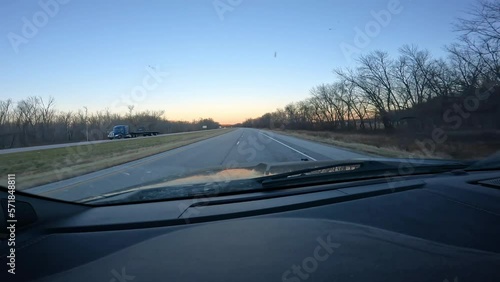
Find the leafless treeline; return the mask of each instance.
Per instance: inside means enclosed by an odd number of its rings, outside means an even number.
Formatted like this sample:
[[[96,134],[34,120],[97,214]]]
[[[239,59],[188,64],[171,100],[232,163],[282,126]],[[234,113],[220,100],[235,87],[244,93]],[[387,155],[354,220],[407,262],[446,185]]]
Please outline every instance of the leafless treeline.
[[[74,112],[69,111],[65,112],[56,109],[54,97],[45,100],[40,97],[34,96],[18,101],[13,101],[12,99],[0,100],[0,149],[38,145],[105,139],[114,126],[120,124],[129,124],[132,130],[143,127],[147,130],[154,130],[163,133],[168,133],[201,130],[203,125],[207,125],[208,129],[218,128],[219,124],[211,119],[201,119],[193,122],[175,121],[169,121],[163,118],[164,111],[152,111],[134,112],[131,105],[128,114],[123,115],[112,113],[108,110],[91,113],[85,108]]]
[[[483,116],[468,121],[467,126],[481,129],[486,122],[489,128],[500,129],[500,95],[498,86],[500,79],[500,1],[479,1],[466,18],[458,19],[454,29],[460,34],[458,42],[445,47],[449,56],[445,58],[433,58],[428,50],[412,45],[403,45],[395,57],[383,51],[375,51],[359,57],[355,68],[339,68],[334,70],[337,82],[316,86],[311,90],[310,97],[305,100],[289,104],[283,108],[256,119],[250,119],[241,124],[244,126],[266,128],[315,129],[392,129],[411,119],[419,121],[421,127],[431,127],[445,123],[446,108],[456,104],[461,107],[467,107],[463,103],[469,102],[468,97],[484,92],[492,93],[489,98],[477,107],[473,106],[474,111]]]

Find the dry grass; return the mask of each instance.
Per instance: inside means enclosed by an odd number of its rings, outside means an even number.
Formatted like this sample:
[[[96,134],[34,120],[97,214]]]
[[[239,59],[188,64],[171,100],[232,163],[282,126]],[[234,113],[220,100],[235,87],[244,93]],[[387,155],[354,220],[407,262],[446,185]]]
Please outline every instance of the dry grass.
[[[94,144],[86,144],[70,147],[13,153],[0,155],[0,185],[6,182],[7,174],[16,174],[17,182],[17,189],[20,190],[74,177],[136,160],[190,144],[219,135],[229,132],[231,129],[218,130],[171,135],[148,138],[133,139],[115,142],[110,142]]]
[[[440,144],[436,142],[430,142],[431,138],[425,135],[418,136],[409,134],[365,133],[345,133],[322,131],[287,130],[275,132],[333,145],[359,152],[363,152],[371,155],[402,158],[413,157],[419,157],[445,159],[476,159],[486,157],[496,152],[500,149],[500,138],[491,138],[473,137],[468,133],[467,138],[463,138],[458,134],[449,134],[447,141]],[[430,141],[426,144],[424,140]]]

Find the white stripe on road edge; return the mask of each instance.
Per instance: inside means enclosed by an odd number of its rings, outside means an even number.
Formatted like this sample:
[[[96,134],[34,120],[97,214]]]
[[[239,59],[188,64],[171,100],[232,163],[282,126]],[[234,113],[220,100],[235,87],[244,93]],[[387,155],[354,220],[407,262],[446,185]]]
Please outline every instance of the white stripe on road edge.
[[[278,143],[298,153],[314,161],[318,161],[316,159],[304,153],[289,146],[269,136],[268,135],[261,132],[258,132],[261,134]]]

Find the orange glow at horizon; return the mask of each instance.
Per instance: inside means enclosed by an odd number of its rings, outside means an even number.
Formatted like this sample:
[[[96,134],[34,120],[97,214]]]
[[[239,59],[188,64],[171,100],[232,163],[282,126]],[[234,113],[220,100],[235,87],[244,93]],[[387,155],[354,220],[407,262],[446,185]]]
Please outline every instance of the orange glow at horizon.
[[[257,118],[269,112],[273,112],[278,108],[284,107],[276,103],[269,103],[263,104],[256,101],[246,101],[246,103],[236,103],[228,101],[218,102],[213,102],[190,104],[186,104],[166,107],[164,116],[163,117],[170,120],[183,121],[190,121],[202,118],[211,118],[220,124],[231,125],[243,122],[250,118]]]

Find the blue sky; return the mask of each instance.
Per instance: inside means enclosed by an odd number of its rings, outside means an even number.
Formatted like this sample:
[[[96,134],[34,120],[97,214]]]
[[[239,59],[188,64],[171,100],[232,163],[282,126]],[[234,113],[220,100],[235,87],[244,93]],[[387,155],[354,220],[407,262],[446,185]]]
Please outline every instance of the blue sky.
[[[353,60],[347,57],[341,49],[341,44],[355,46],[356,28],[364,31],[368,23],[376,21],[372,12],[389,11],[391,19],[368,37],[368,43],[358,50],[363,53],[379,49],[395,54],[402,44],[415,44],[430,50],[435,57],[444,56],[443,46],[454,41],[457,35],[452,32],[452,21],[474,4],[474,0],[439,1],[431,0],[393,0],[353,1],[320,0],[316,1],[280,0],[215,0],[129,1],[102,1],[52,0],[32,1],[2,0],[0,6],[0,99],[11,98],[15,101],[34,95],[55,98],[57,110],[76,111],[84,106],[93,111],[108,109],[114,112],[126,112],[126,104],[134,104],[136,110],[164,110],[167,118],[174,120],[190,120],[202,117],[211,117],[222,123],[235,123],[250,117],[256,117],[292,102],[306,98],[314,85],[334,81],[333,68],[352,66]],[[387,5],[396,5],[400,11],[392,14]],[[25,33],[27,25],[33,25],[37,31]],[[151,74],[155,72],[160,79],[155,80]]]

